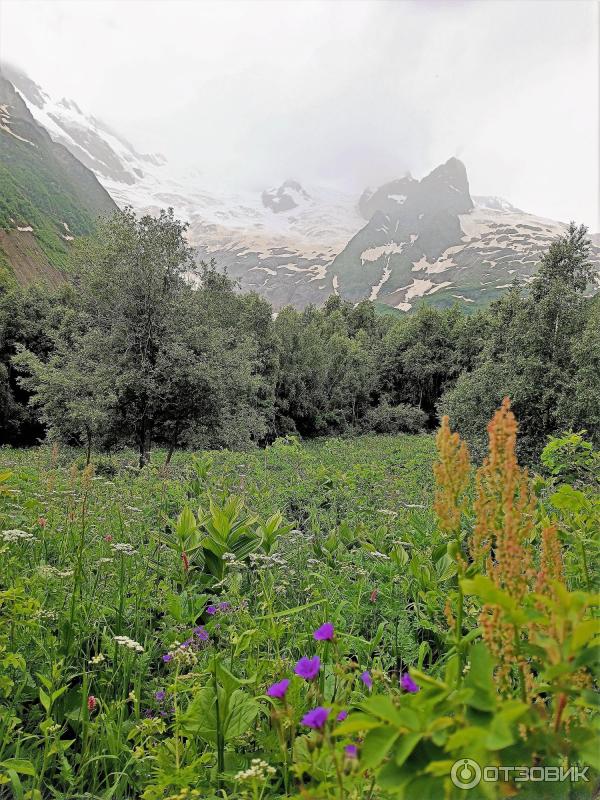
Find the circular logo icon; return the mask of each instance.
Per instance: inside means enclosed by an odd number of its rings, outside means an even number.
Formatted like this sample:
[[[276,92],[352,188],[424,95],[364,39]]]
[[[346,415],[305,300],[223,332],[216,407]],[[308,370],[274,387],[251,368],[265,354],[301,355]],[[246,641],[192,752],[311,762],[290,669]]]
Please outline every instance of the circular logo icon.
[[[454,785],[458,788],[467,790],[476,786],[480,783],[482,776],[482,772],[481,768],[477,762],[471,759],[465,758],[455,762],[451,770],[451,779]]]

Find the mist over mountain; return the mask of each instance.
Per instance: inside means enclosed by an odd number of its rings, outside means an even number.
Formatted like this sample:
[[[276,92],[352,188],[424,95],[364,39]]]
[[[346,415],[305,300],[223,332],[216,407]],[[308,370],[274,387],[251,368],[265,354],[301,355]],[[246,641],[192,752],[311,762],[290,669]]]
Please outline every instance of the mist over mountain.
[[[522,283],[531,280],[541,253],[555,236],[565,230],[565,223],[543,219],[519,209],[497,196],[471,196],[466,166],[454,156],[419,180],[408,173],[355,196],[326,186],[304,184],[300,176],[291,176],[277,186],[265,186],[262,191],[233,191],[210,185],[198,172],[175,170],[161,153],[141,153],[136,147],[93,115],[84,112],[75,100],[54,97],[20,70],[4,65],[5,85],[15,84],[17,101],[41,130],[82,165],[82,185],[100,184],[106,191],[95,209],[105,211],[111,208],[106,192],[122,207],[132,205],[136,211],[153,213],[170,205],[189,225],[188,236],[199,260],[213,260],[239,282],[243,290],[256,290],[278,309],[288,304],[301,308],[311,303],[321,305],[331,293],[355,302],[367,299],[396,312],[410,311],[421,298],[441,307],[457,303],[468,309],[486,303],[506,290],[515,279]],[[600,252],[596,244],[592,256],[598,261]]]

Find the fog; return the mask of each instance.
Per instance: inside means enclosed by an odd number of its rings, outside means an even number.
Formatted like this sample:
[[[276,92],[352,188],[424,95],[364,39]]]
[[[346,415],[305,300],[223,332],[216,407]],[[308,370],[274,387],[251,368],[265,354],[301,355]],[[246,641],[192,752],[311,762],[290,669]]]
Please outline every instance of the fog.
[[[261,189],[291,176],[307,184],[325,184],[356,192],[410,170],[417,178],[453,155],[466,163],[473,194],[499,194],[523,209],[555,219],[582,221],[598,231],[598,5],[594,2],[508,2],[426,2],[356,2],[298,0],[294,2],[145,2],[80,2],[0,0],[0,58],[16,64],[52,94],[69,97],[132,141],[139,151],[160,151],[178,168],[197,168],[208,183],[221,178],[241,187]]]

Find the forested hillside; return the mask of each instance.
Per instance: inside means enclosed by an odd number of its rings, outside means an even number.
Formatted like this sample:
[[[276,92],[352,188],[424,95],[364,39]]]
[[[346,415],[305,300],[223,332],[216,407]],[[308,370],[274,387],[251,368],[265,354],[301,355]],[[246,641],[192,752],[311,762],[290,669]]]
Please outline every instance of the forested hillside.
[[[55,287],[64,280],[64,270],[68,268],[71,245],[75,238],[94,231],[96,217],[101,214],[112,213],[117,207],[92,172],[85,167],[63,146],[54,142],[43,127],[35,121],[22,98],[7,79],[0,72],[0,263],[2,284],[14,280],[23,286],[40,281]]]

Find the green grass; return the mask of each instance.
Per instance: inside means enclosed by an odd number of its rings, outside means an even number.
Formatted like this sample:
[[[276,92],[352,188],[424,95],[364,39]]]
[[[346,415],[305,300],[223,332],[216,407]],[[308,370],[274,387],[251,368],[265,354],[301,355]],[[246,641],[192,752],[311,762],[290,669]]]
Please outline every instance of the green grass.
[[[456,563],[432,513],[434,437],[402,435],[317,440],[304,445],[280,440],[263,452],[177,453],[167,468],[164,452],[154,451],[150,466],[138,472],[134,451],[96,459],[91,473],[79,452],[67,449],[0,449],[0,780],[18,800],[186,800],[274,800],[278,798],[329,800],[393,800],[397,780],[417,780],[423,757],[439,764],[444,753],[465,754],[460,745],[477,748],[486,725],[496,732],[489,750],[517,740],[505,721],[515,716],[514,700],[498,706],[498,718],[485,714],[496,695],[485,655],[472,661],[476,693],[470,714],[463,713],[470,696],[468,668],[464,672],[462,693],[435,681],[458,681],[445,605],[456,593]],[[420,724],[440,732],[453,725],[454,737],[428,733],[403,773],[389,761],[376,779],[367,764],[378,765],[399,735],[388,727],[402,708],[401,729]],[[327,706],[333,716],[350,710],[349,727],[310,733],[303,716],[316,706]],[[317,655],[322,661],[314,681],[294,676],[294,665],[303,657]],[[464,602],[464,626],[472,641],[478,626],[479,605],[471,597]],[[410,668],[423,685],[420,694],[402,694],[397,681]],[[267,687],[285,677],[291,679],[285,701],[266,696]],[[326,621],[335,625],[334,641],[315,641],[313,633]],[[424,797],[441,797],[442,778],[430,777]],[[360,765],[343,755],[345,745],[360,746]],[[374,684],[370,690],[360,676],[367,671]],[[408,758],[401,738],[396,757]],[[366,725],[377,729],[363,741]]]

